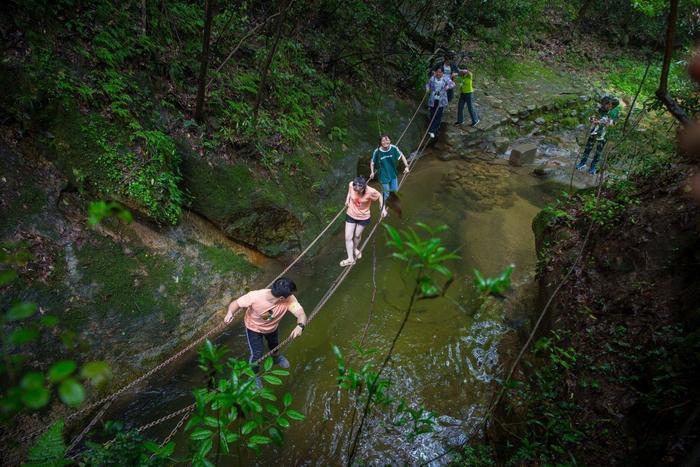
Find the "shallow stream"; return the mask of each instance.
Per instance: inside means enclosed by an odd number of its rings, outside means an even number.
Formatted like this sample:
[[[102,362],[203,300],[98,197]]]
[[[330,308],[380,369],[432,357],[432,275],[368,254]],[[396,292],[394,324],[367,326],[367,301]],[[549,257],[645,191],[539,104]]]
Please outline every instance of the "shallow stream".
[[[553,187],[528,174],[531,169],[503,166],[502,161],[439,161],[428,151],[415,167],[401,191],[404,220],[391,213],[386,222],[403,229],[419,221],[434,226],[447,223],[449,230],[442,235],[446,247],[457,251],[463,260],[447,264],[457,277],[445,297],[418,302],[396,346],[391,363],[383,375],[393,382],[392,392],[416,406],[422,404],[438,416],[437,430],[409,442],[404,429],[396,428],[376,416],[370,418],[359,445],[357,458],[371,464],[417,464],[439,454],[449,445],[463,442],[467,430],[478,422],[490,394],[490,382],[499,369],[497,346],[506,329],[503,313],[480,314],[474,304],[473,267],[488,276],[500,273],[509,263],[515,263],[514,283],[530,281],[535,262],[533,234],[530,227],[532,219],[552,195]],[[289,392],[294,396],[293,407],[307,416],[286,431],[283,447],[267,447],[259,458],[245,454],[240,464],[336,465],[344,463],[348,449],[351,409],[346,396],[336,389],[337,366],[330,345],[335,344],[350,356],[353,342],[359,342],[367,325],[366,346],[386,351],[401,322],[411,291],[411,276],[392,256],[382,228],[365,250],[364,256],[302,336],[283,352],[292,364],[291,373],[278,393]],[[127,420],[130,427],[139,426],[192,402],[191,389],[202,385],[202,374],[193,355],[178,368],[151,381],[151,387],[123,403],[110,416]],[[342,229],[338,227],[313,258],[296,266],[289,274],[299,286],[297,296],[307,311],[311,310],[340,271],[338,263],[344,256]],[[240,320],[216,341],[230,348],[232,355],[247,358],[248,348]],[[147,432],[148,438],[164,439],[178,420],[174,419]],[[291,315],[281,325],[281,339],[295,326]],[[480,183],[502,185],[497,189],[477,194]],[[378,289],[371,317],[369,312],[374,280]],[[182,450],[188,444],[182,431],[175,439]],[[494,175],[491,169],[497,169],[501,176],[486,179],[484,172]],[[373,248],[376,248],[376,270],[373,275]],[[455,174],[466,183],[460,187]],[[240,463],[232,459],[224,464]]]

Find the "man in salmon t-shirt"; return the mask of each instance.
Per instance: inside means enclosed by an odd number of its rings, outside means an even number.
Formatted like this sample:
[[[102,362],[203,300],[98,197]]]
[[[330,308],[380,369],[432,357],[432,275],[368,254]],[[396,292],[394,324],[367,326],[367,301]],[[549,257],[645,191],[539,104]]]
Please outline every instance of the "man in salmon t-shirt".
[[[357,176],[349,185],[345,204],[347,208],[346,214],[345,235],[345,239],[347,259],[341,261],[339,266],[344,267],[354,264],[355,260],[361,258],[361,253],[359,248],[362,231],[370,222],[370,206],[372,201],[380,201],[382,198],[381,194],[375,189],[367,185],[367,180],[361,176]],[[382,216],[386,216],[386,210],[382,207]]]
[[[254,363],[264,355],[264,338],[267,342],[269,349],[273,349],[279,345],[278,325],[288,310],[297,318],[297,324],[291,333],[292,339],[300,336],[307,322],[307,318],[303,309],[293,294],[296,290],[295,282],[286,277],[282,277],[274,281],[271,288],[251,291],[231,302],[224,320],[227,324],[232,321],[234,313],[241,308],[248,308],[245,313],[244,322],[246,329],[246,335],[251,355],[249,361]],[[288,360],[277,351],[273,355],[274,362],[284,369],[289,368],[290,364]],[[262,387],[262,381],[258,377],[256,381],[257,387]],[[254,370],[258,372],[258,366],[254,365]]]

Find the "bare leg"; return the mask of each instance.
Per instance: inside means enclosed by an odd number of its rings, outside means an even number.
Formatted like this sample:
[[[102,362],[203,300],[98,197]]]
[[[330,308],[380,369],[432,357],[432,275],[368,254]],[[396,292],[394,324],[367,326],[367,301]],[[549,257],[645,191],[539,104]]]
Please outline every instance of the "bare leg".
[[[353,243],[356,228],[356,224],[347,222],[345,224],[345,243],[347,255],[347,261],[352,262],[354,261],[354,241]]]
[[[361,225],[357,224],[356,225],[356,226],[354,234],[354,248],[355,258],[358,259],[361,257],[361,253],[359,249],[360,245],[361,235],[365,227]]]

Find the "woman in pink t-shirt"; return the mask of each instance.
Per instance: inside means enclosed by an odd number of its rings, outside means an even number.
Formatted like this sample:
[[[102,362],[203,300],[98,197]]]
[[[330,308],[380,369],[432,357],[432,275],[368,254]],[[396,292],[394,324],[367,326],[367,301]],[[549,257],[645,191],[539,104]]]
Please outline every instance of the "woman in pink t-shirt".
[[[367,181],[363,176],[359,176],[349,183],[348,192],[345,205],[347,205],[345,231],[345,242],[347,254],[347,258],[339,263],[342,268],[354,264],[355,260],[361,258],[361,253],[359,249],[361,235],[363,230],[370,222],[370,206],[372,201],[380,201],[380,207],[382,197],[379,191],[367,185]],[[382,216],[387,215],[382,208]]]

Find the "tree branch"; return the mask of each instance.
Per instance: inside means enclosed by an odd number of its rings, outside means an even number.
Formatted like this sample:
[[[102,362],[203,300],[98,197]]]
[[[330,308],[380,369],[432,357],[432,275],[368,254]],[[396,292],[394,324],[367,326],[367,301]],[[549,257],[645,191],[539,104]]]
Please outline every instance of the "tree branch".
[[[678,16],[678,8],[679,0],[670,0],[670,7],[667,26],[664,57],[659,86],[656,92],[656,96],[666,108],[672,116],[678,120],[685,127],[689,126],[692,122],[685,110],[672,98],[668,91],[668,76],[673,52],[676,27]]]

